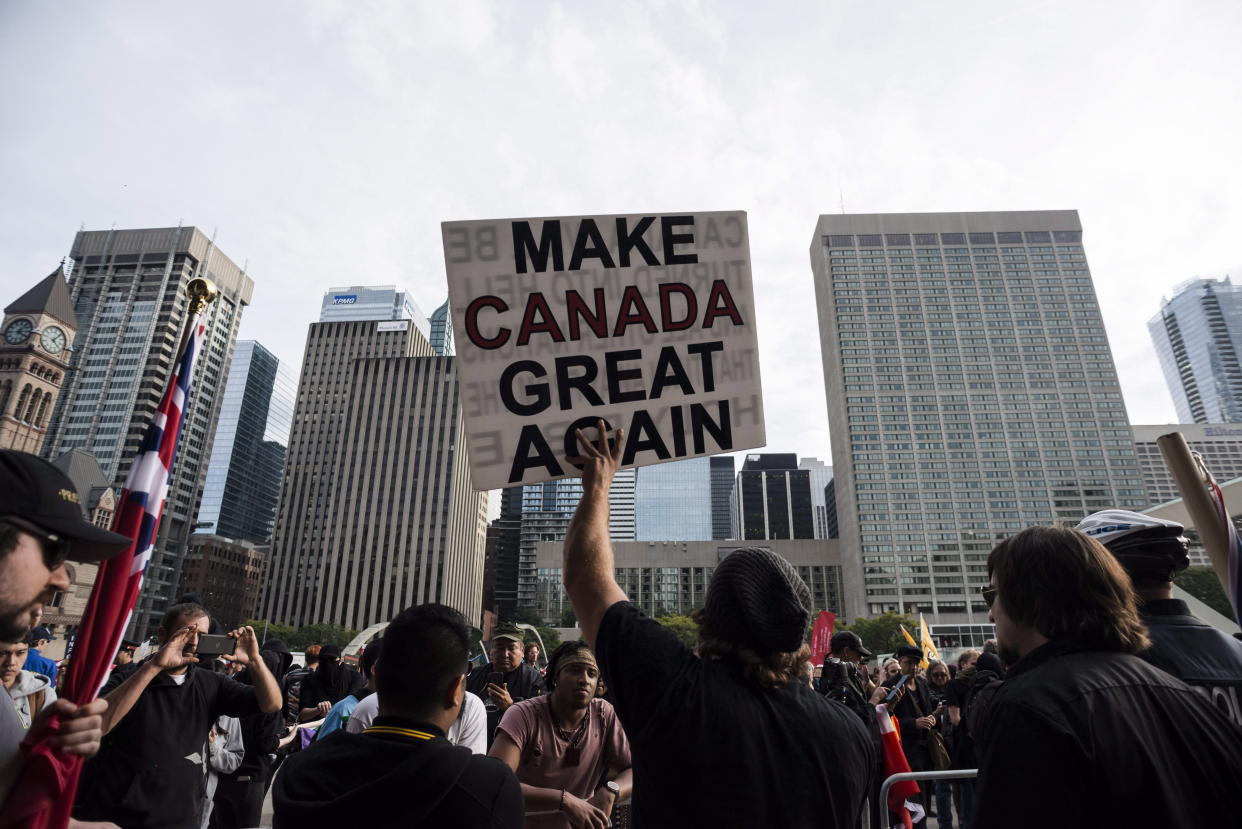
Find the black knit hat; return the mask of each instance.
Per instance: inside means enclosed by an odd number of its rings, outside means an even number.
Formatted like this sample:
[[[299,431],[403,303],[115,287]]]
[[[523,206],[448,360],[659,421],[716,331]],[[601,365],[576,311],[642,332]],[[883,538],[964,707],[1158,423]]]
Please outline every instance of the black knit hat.
[[[803,643],[812,603],[810,591],[789,562],[770,551],[754,548],[741,548],[728,555],[716,568],[708,588],[703,609],[705,623],[714,635],[730,643],[750,647],[762,653],[795,652]]]

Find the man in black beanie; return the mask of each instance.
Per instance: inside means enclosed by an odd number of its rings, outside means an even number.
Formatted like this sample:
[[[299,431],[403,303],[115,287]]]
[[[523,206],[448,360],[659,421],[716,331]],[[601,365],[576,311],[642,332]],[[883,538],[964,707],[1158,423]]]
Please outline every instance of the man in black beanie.
[[[804,641],[812,603],[808,589],[789,562],[767,550],[740,548],[720,562],[709,585],[703,609],[695,614],[700,627],[697,654],[685,646],[677,636],[633,607],[614,579],[614,558],[608,531],[608,490],[621,461],[622,431],[610,442],[601,420],[596,445],[577,433],[583,452],[583,496],[570,525],[564,547],[564,582],[583,633],[597,656],[617,712],[631,742],[634,774],[633,818],[639,826],[856,827],[875,763],[875,750],[862,723],[847,708],[814,692],[802,678],[810,653]]]

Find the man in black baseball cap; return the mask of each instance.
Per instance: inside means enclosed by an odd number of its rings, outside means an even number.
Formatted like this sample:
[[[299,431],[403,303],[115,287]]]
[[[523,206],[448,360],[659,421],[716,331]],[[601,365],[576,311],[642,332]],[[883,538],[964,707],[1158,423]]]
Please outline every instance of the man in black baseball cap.
[[[77,490],[71,480],[53,465],[31,454],[9,450],[0,450],[0,640],[19,641],[25,637],[33,624],[34,614],[56,593],[70,586],[64,561],[97,562],[121,552],[131,543],[129,539],[91,524],[84,516]]]
[[[38,614],[55,593],[70,587],[65,561],[101,561],[126,549],[130,540],[92,525],[84,517],[76,489],[70,479],[51,464],[31,454],[0,449],[0,641],[21,642],[30,631]],[[101,715],[107,708],[106,702],[100,699],[78,707],[65,698],[45,707],[40,718],[57,715],[62,722],[51,743],[63,751],[89,757],[97,753],[101,736]],[[11,705],[0,706],[0,804],[6,799],[24,764],[20,744],[26,731]]]

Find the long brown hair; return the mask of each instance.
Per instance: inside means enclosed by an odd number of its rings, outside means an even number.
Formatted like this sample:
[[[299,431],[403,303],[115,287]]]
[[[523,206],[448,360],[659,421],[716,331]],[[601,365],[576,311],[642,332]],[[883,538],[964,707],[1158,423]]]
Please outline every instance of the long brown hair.
[[[1136,597],[1130,578],[1114,557],[1097,541],[1067,527],[1030,527],[1003,541],[992,550],[988,560],[988,574],[994,577],[998,595],[1006,615],[1018,623],[1035,629],[1048,638],[1070,636],[1092,648],[1137,653],[1151,645],[1137,611]]]
[[[808,645],[804,644],[797,651],[761,653],[749,647],[725,641],[714,634],[707,623],[703,609],[699,608],[693,612],[692,617],[699,627],[697,653],[702,659],[728,659],[739,663],[746,678],[768,691],[783,687],[793,682],[802,682],[811,653]]]

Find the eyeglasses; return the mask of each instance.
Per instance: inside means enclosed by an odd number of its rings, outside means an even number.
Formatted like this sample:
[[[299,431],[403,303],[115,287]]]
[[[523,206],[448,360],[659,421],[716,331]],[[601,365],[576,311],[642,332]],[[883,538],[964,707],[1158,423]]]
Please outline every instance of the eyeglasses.
[[[45,565],[48,570],[56,570],[68,559],[71,545],[70,540],[49,532],[28,521],[14,516],[2,516],[0,521],[35,536],[40,543]]]
[[[998,591],[996,587],[989,585],[980,587],[982,596],[988,608],[991,608],[995,600]]]

